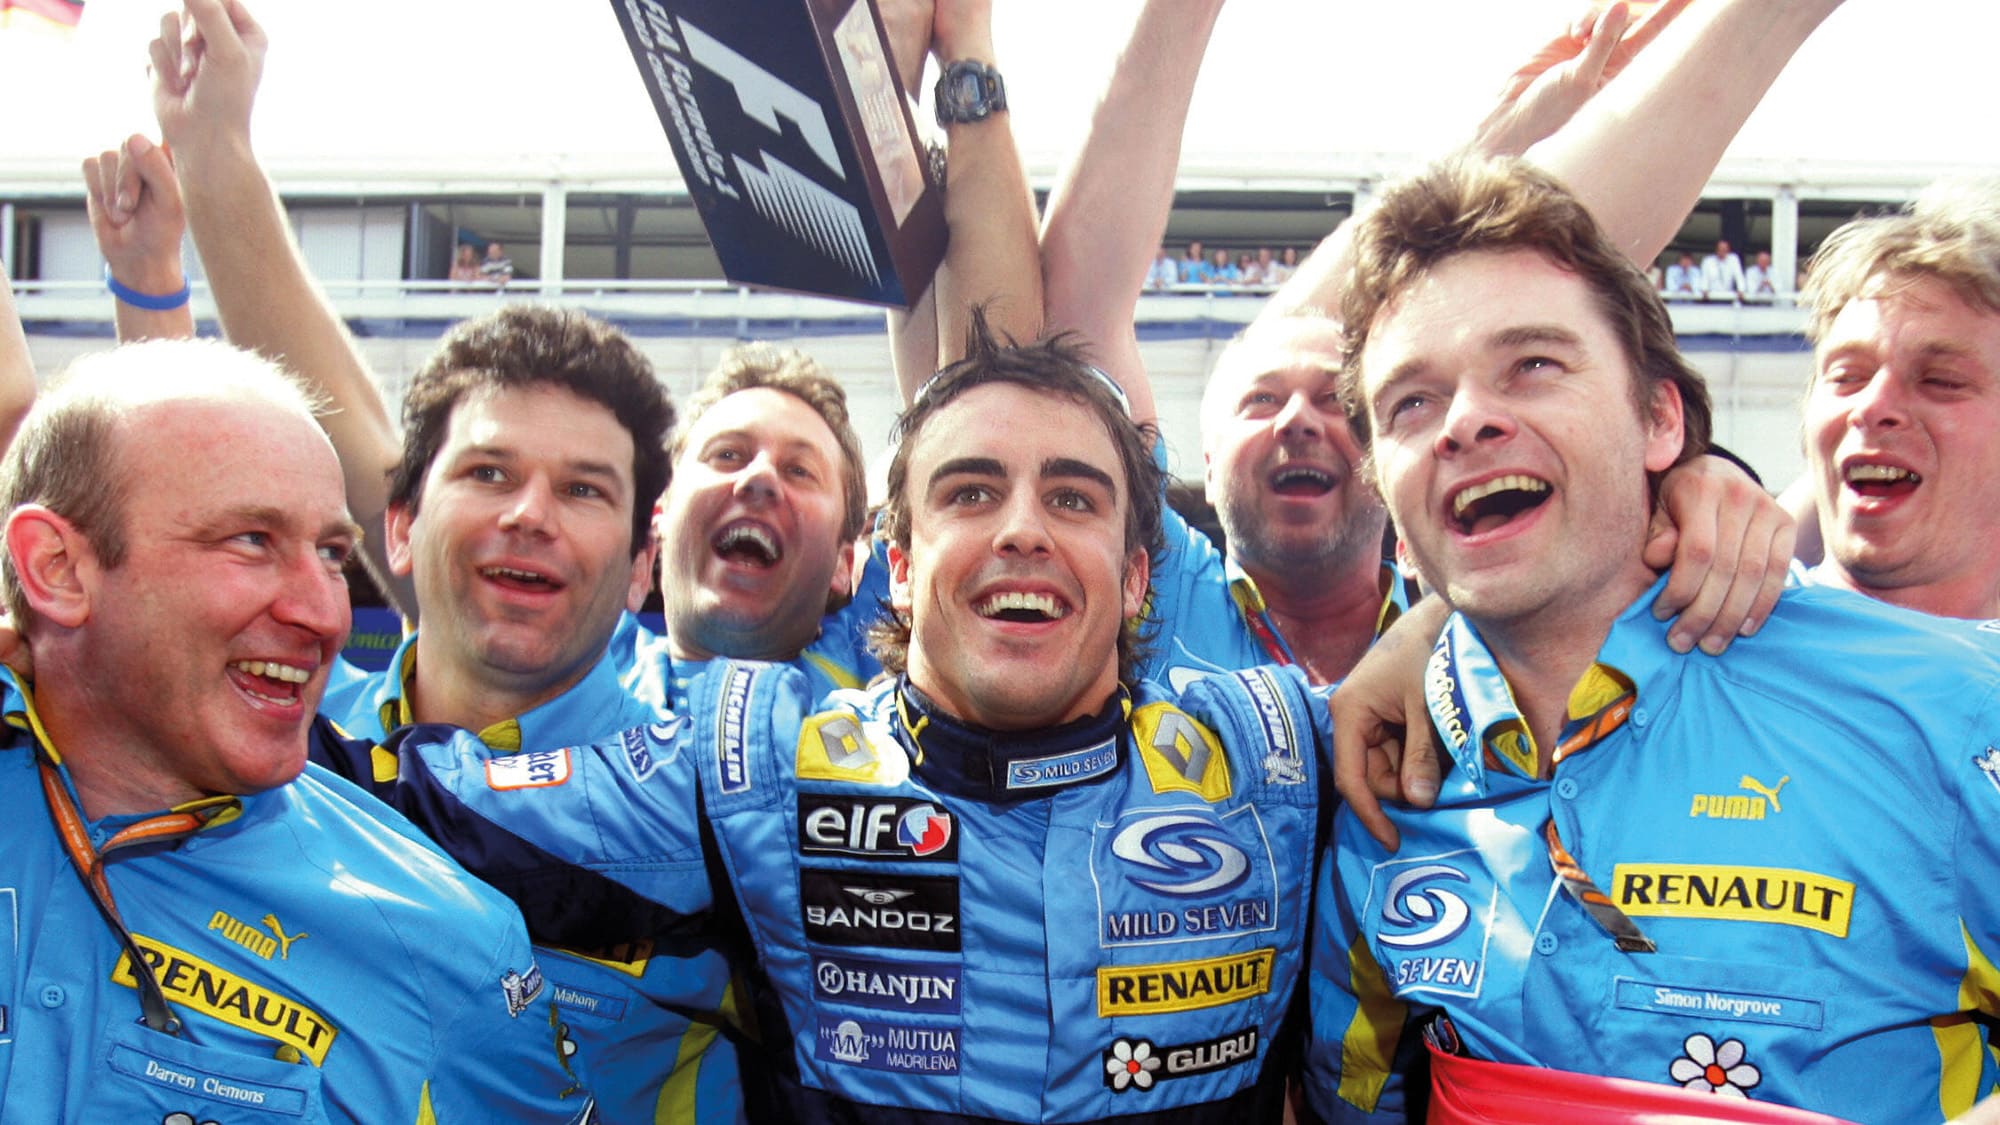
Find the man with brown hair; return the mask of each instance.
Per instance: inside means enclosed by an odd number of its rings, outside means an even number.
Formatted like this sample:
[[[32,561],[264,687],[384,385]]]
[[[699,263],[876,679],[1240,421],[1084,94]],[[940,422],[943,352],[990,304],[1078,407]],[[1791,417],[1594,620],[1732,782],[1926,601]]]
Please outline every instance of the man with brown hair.
[[[1549,1119],[1626,1120],[1648,1111],[1720,1120],[1937,1119],[1965,1111],[2000,1075],[1978,1016],[2000,1016],[2000,889],[1988,875],[2000,855],[1982,826],[2000,812],[2000,638],[1991,629],[1915,615],[1837,590],[1788,589],[1764,628],[1718,658],[1670,653],[1646,604],[1659,584],[1641,556],[1657,476],[1706,440],[1709,408],[1700,381],[1679,357],[1660,298],[1565,189],[1518,164],[1443,165],[1387,191],[1358,227],[1341,310],[1351,361],[1342,379],[1368,443],[1367,468],[1419,566],[1454,611],[1430,664],[1427,702],[1453,762],[1432,810],[1388,809],[1403,842],[1390,853],[1343,809],[1318,893],[1308,1085],[1315,1110],[1333,1121],[1395,1118],[1413,1103],[1399,1076],[1429,1044],[1435,1121]],[[1855,824],[1899,824],[1893,843]],[[1694,1100],[1656,1084],[1727,1097]]]

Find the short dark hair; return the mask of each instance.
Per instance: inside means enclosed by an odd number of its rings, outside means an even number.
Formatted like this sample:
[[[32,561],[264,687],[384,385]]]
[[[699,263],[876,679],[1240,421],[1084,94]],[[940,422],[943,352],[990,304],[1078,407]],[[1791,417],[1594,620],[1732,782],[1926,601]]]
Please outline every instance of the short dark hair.
[[[911,514],[908,485],[910,451],[928,421],[964,393],[984,385],[1005,384],[1068,399],[1097,418],[1111,438],[1123,470],[1126,496],[1125,551],[1144,550],[1154,561],[1161,557],[1165,544],[1162,520],[1164,474],[1151,456],[1157,433],[1154,425],[1133,423],[1121,394],[1103,372],[1091,365],[1076,339],[1066,333],[1028,345],[995,338],[982,309],[975,308],[968,331],[965,357],[940,371],[922,387],[891,430],[896,449],[888,469],[887,494],[878,531],[885,541],[907,552],[911,542]],[[870,628],[870,643],[888,672],[905,672],[912,623],[891,611]],[[1144,654],[1143,613],[1126,620],[1118,638],[1120,681],[1131,683]]]
[[[676,412],[649,361],[621,331],[579,311],[521,303],[456,325],[412,378],[403,405],[403,452],[391,475],[389,501],[419,511],[425,476],[443,444],[453,410],[475,391],[555,386],[607,408],[632,436],[634,485],[631,552],[636,556],[649,543],[652,506],[665,488],[671,472],[666,446]]]
[[[820,416],[834,436],[841,452],[844,503],[843,538],[852,541],[860,535],[867,518],[866,468],[860,440],[850,420],[845,390],[816,359],[797,349],[754,343],[731,347],[696,392],[683,403],[684,409],[669,448],[669,457],[678,459],[688,435],[707,411],[729,395],[760,387],[779,391],[801,400]]]
[[[1683,443],[1676,465],[1707,452],[1712,430],[1711,406],[1704,379],[1679,353],[1670,316],[1651,282],[1600,228],[1583,204],[1554,178],[1518,159],[1482,160],[1460,158],[1440,163],[1385,190],[1371,209],[1356,220],[1350,266],[1340,303],[1346,363],[1339,386],[1357,437],[1366,446],[1373,436],[1361,386],[1361,356],[1376,317],[1393,298],[1446,259],[1470,251],[1532,250],[1579,277],[1591,291],[1595,303],[1624,352],[1632,372],[1631,399],[1642,416],[1648,411],[1652,388],[1664,382],[1677,387],[1683,404]]]

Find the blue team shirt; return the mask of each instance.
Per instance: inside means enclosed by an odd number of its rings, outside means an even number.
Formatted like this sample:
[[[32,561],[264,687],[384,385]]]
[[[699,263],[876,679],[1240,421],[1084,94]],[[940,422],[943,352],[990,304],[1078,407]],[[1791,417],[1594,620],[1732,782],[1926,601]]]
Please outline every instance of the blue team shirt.
[[[1631,686],[1622,724],[1537,778],[1535,752],[1495,662],[1470,624],[1454,617],[1433,659],[1426,694],[1456,761],[1431,812],[1389,807],[1403,844],[1389,855],[1344,811],[1321,876],[1310,988],[1314,1042],[1308,1058],[1308,1091],[1321,1113],[1337,1121],[1395,1117],[1404,1104],[1391,1067],[1409,1021],[1443,1013],[1470,1056],[1663,1083],[1791,1105],[1860,1121],[1937,1120],[1962,1114],[2000,1075],[1986,1025],[2000,1010],[2000,625],[1930,618],[1836,589],[1788,588],[1766,626],[1719,657],[1673,655],[1649,609],[1657,587],[1620,616],[1570,705],[1579,730],[1613,692],[1588,702],[1591,684]],[[1589,879],[1658,945],[1655,952],[1624,952],[1555,876],[1543,830],[1549,822]]]
[[[1204,675],[1274,663],[1296,663],[1289,645],[1278,631],[1253,580],[1215,546],[1212,540],[1163,503],[1165,550],[1152,567],[1146,613],[1151,644],[1140,671],[1143,677],[1179,690]],[[1384,560],[1382,576],[1384,602],[1377,629],[1385,628],[1416,599],[1412,585],[1401,577],[1392,561]],[[1165,469],[1165,446],[1155,444],[1155,463]]]
[[[742,1118],[742,1096],[734,1047],[723,1028],[729,1007],[730,967],[719,950],[665,952],[651,943],[612,942],[601,945],[542,946],[542,963],[562,1015],[580,1047],[582,1063],[606,1121],[615,1123],[678,1120],[724,1121]],[[527,772],[540,755],[664,718],[659,685],[667,681],[663,663],[634,666],[636,693],[621,683],[614,647],[567,691],[525,713],[481,730],[482,746],[517,759],[510,768]],[[386,669],[330,687],[321,709],[353,736],[379,742],[412,719],[406,692],[415,657],[415,633],[406,636]],[[623,634],[645,633],[627,613],[619,625]],[[704,1018],[690,1021],[688,1012],[704,1013]]]
[[[590,1113],[590,1098],[563,1058],[568,1050],[519,915],[501,895],[468,875],[399,819],[383,820],[378,802],[312,765],[290,783],[253,795],[194,803],[209,819],[197,832],[110,851],[104,869],[117,909],[183,1026],[178,1037],[146,1028],[128,956],[64,852],[43,793],[22,696],[8,677],[0,738],[0,918],[0,1122],[574,1122]],[[94,848],[143,817],[117,815],[86,824]]]

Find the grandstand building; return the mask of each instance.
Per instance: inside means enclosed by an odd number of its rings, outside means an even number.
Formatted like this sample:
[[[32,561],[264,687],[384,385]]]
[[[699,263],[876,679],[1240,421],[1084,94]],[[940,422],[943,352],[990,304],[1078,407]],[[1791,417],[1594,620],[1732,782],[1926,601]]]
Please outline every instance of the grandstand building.
[[[616,323],[640,343],[677,395],[690,391],[729,344],[750,339],[796,344],[818,356],[847,383],[870,454],[880,449],[899,406],[881,309],[850,303],[741,289],[725,282],[686,193],[630,170],[570,171],[553,180],[468,171],[357,174],[323,169],[278,174],[296,232],[313,272],[350,326],[391,398],[450,323],[511,300],[545,300],[578,307]],[[1932,169],[1725,167],[1666,255],[1685,249],[1698,259],[1724,237],[1744,254],[1769,250],[1779,292],[1772,302],[1673,303],[1672,310],[1683,348],[1708,377],[1717,407],[1717,439],[1745,456],[1775,488],[1798,472],[1797,403],[1811,368],[1792,295],[1799,265],[1828,232],[1857,213],[1900,205],[1932,178]],[[38,368],[46,374],[112,339],[112,310],[75,173],[0,178],[0,241]],[[1245,168],[1226,175],[1185,177],[1170,221],[1168,245],[1198,240],[1211,250],[1308,249],[1399,167],[1357,167],[1335,174],[1273,176]],[[1191,287],[1142,299],[1138,337],[1154,381],[1176,476],[1199,478],[1198,408],[1202,383],[1217,350],[1262,307],[1263,290]],[[456,244],[502,242],[517,271],[505,289],[457,286],[445,280]],[[185,260],[205,331],[214,318],[191,250]]]

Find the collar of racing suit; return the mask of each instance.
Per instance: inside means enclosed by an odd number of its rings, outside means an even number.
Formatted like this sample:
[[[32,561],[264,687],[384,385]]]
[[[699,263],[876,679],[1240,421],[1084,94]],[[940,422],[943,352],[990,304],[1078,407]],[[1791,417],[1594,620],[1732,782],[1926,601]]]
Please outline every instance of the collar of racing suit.
[[[1024,732],[992,730],[952,718],[903,676],[898,679],[896,735],[911,753],[916,774],[942,793],[992,802],[1012,802],[1050,795],[1055,789],[1115,773],[1123,757],[1124,734],[1132,703],[1122,684],[1099,712],[1053,727]]]

